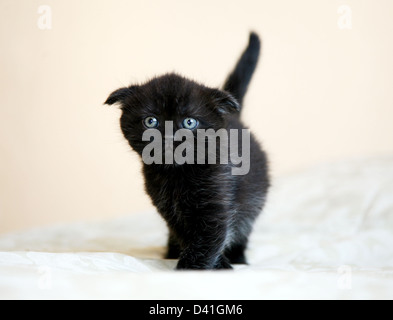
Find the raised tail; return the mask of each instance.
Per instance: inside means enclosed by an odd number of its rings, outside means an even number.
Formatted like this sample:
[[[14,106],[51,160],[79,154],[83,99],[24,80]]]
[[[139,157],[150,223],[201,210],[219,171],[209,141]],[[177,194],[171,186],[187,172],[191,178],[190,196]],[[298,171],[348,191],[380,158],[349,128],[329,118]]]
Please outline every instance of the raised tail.
[[[256,33],[253,32],[250,34],[248,47],[244,51],[231,74],[227,78],[223,87],[223,89],[231,94],[236,98],[240,105],[242,105],[244,97],[253,74],[256,68],[260,51],[261,43],[259,38]]]

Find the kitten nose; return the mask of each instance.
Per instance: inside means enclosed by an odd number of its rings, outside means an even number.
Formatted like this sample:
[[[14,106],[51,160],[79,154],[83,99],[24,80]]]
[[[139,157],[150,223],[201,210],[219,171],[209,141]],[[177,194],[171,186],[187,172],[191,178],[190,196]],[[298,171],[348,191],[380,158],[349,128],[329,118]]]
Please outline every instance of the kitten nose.
[[[174,138],[176,128],[175,130],[174,126],[173,121],[165,121],[165,125],[164,138],[167,140],[173,140]]]

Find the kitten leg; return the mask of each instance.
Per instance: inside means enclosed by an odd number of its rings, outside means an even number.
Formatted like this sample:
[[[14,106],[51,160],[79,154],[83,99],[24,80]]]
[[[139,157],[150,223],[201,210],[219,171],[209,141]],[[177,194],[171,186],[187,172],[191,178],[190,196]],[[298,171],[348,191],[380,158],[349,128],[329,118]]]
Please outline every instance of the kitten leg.
[[[226,256],[232,264],[248,264],[246,259],[245,252],[247,247],[248,241],[252,228],[253,219],[248,218],[248,219],[239,219],[235,225],[234,237],[230,245],[226,247],[225,254]],[[240,216],[244,217],[248,217],[251,215],[247,212],[246,212]]]
[[[176,238],[171,231],[170,231],[168,239],[168,245],[167,252],[165,256],[165,259],[178,259],[180,255],[181,251],[180,245],[179,244]]]
[[[226,256],[224,255],[222,255],[217,262],[215,266],[215,269],[233,269],[233,268],[230,263],[230,262]]]
[[[247,245],[247,240],[244,240],[233,244],[225,250],[225,256],[229,259],[230,263],[235,264],[247,264],[247,261],[245,256],[245,252]]]
[[[193,270],[201,269],[205,270],[217,268],[218,260],[219,262],[220,253],[214,251],[210,248],[191,245],[185,249],[182,253],[179,259],[176,269],[180,270],[181,269],[195,269]]]
[[[217,217],[212,214],[213,219],[210,221],[200,221],[200,223],[194,224],[194,229],[192,234],[188,234],[187,239],[184,239],[185,247],[181,254],[177,267],[177,269],[207,269],[228,268],[229,264],[228,262],[220,258],[223,256],[224,246],[226,235],[226,223],[217,221]]]

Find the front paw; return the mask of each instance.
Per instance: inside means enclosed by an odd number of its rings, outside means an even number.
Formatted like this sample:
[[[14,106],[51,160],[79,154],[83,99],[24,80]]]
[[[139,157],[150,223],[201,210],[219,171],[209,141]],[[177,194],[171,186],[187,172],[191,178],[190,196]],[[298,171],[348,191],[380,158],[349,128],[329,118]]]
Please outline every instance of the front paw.
[[[176,269],[179,270],[202,270],[213,269],[204,263],[198,262],[193,261],[193,260],[181,258],[182,259],[179,259]]]
[[[214,269],[233,269],[232,265],[230,263],[226,257],[221,257],[217,262]]]
[[[216,262],[204,260],[197,260],[193,259],[181,258],[178,262],[176,269],[179,270],[202,270],[223,269],[233,269],[233,268],[226,257],[220,257]]]

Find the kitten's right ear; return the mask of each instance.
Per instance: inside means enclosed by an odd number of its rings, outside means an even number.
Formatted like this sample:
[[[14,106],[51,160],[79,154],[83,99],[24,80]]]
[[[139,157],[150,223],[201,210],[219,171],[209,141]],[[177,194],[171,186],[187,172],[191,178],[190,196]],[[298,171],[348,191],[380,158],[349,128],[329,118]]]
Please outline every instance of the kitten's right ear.
[[[125,87],[116,90],[110,94],[110,95],[107,99],[104,104],[111,105],[115,104],[116,103],[121,103],[129,96],[133,93],[133,87]]]

